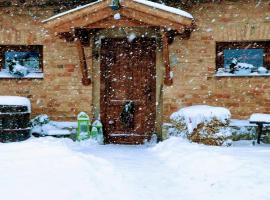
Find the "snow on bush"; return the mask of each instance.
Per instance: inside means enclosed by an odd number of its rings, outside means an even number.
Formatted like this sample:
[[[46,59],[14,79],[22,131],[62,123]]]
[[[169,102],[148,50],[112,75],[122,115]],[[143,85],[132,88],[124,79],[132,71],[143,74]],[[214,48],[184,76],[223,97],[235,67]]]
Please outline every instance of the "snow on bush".
[[[44,114],[45,115],[40,115],[31,120],[31,125],[32,127],[31,132],[33,135],[46,136],[58,136],[70,135],[72,131],[68,130],[67,130],[62,127],[57,126],[57,124],[51,121],[50,120],[48,116]]]
[[[176,129],[180,130],[183,134],[187,136],[187,138],[194,142],[196,142],[211,145],[222,145],[227,138],[231,136],[231,132],[228,127],[231,114],[229,110],[225,108],[221,107],[215,107],[204,105],[199,105],[183,108],[176,112],[172,114],[170,118]]]

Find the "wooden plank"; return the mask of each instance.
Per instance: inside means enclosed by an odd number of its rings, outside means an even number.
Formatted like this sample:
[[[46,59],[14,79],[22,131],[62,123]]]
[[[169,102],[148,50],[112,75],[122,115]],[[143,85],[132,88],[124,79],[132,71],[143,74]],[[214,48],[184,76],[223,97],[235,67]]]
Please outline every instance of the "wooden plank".
[[[47,28],[51,28],[60,26],[75,19],[82,18],[85,16],[89,15],[89,13],[95,13],[106,8],[108,8],[111,2],[110,0],[104,0],[106,1],[101,1],[101,2],[85,8],[69,13],[65,15],[59,16],[59,18],[56,18],[49,21],[45,22],[44,26]]]
[[[163,31],[162,32],[162,37],[163,53],[163,60],[165,67],[165,71],[164,84],[168,86],[171,86],[173,84],[173,80],[170,74],[171,74],[171,70],[169,56],[169,52],[168,37],[167,32]]]
[[[82,44],[80,40],[78,38],[75,42],[77,47],[80,63],[80,67],[82,74],[82,84],[86,86],[90,85],[91,84],[91,80],[88,76],[88,72],[86,59],[84,49]]]
[[[96,28],[104,28],[121,27],[147,27],[151,26],[151,25],[141,22],[137,20],[131,19],[133,18],[128,18],[124,16],[121,16],[121,19],[116,20],[112,17],[114,16],[111,16],[107,18],[89,25],[85,26],[85,28],[95,29]]]
[[[138,20],[151,25],[154,26],[159,26],[164,27],[170,29],[174,29],[178,31],[178,32],[182,32],[185,30],[185,26],[184,26],[181,24],[176,23],[163,18],[157,17],[153,15],[144,13],[144,12],[139,11],[127,8],[120,10],[120,14],[124,15],[124,16]]]
[[[151,7],[140,3],[128,0],[126,1],[121,2],[121,5],[125,8],[123,9],[127,8],[138,11],[148,14],[150,14],[159,18],[162,18],[173,22],[179,24],[188,26],[192,24],[193,19],[185,17],[169,12],[156,8]]]
[[[96,11],[98,12],[92,12],[85,15],[82,15],[76,18],[74,18],[68,21],[63,22],[63,23],[56,26],[50,27],[51,30],[57,33],[60,32],[69,32],[71,28],[82,28],[89,25],[90,24],[94,23],[109,17],[113,15],[113,11],[108,7],[103,9]]]

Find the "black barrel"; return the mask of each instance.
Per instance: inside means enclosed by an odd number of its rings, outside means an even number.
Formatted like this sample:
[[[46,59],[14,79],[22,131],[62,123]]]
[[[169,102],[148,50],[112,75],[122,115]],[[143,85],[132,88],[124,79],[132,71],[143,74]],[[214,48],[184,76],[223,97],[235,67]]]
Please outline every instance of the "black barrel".
[[[30,137],[30,112],[27,106],[19,105],[0,105],[0,142],[10,142],[21,141],[26,139]]]

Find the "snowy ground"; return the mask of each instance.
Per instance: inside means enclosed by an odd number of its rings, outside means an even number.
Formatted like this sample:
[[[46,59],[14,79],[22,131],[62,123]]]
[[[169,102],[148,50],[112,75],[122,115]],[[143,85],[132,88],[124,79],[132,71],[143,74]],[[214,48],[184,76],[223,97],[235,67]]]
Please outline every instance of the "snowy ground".
[[[90,142],[75,143],[68,139],[59,139],[47,137],[47,138],[30,139],[24,142],[5,144],[0,144],[0,193],[1,199],[10,200],[105,200],[157,200],[161,199],[172,200],[259,200],[270,200],[270,145],[260,145],[252,146],[250,141],[246,142],[235,143],[233,147],[211,147],[190,143],[180,138],[173,137],[168,140],[153,146],[138,146],[100,145]]]

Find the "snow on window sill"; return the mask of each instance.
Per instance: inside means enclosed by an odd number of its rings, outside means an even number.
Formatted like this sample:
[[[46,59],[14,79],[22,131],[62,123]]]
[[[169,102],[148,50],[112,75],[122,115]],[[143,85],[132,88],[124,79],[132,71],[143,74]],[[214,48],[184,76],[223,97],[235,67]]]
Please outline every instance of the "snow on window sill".
[[[260,74],[255,72],[255,73],[246,74],[240,75],[242,74],[235,74],[225,73],[219,74],[215,74],[214,77],[266,77],[270,76],[270,73],[268,73]]]
[[[44,73],[40,72],[36,72],[36,73],[34,72],[30,73],[25,76],[21,77],[12,75],[9,73],[4,71],[0,71],[0,79],[6,79],[4,78],[9,79],[43,79],[44,77]]]

